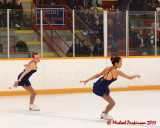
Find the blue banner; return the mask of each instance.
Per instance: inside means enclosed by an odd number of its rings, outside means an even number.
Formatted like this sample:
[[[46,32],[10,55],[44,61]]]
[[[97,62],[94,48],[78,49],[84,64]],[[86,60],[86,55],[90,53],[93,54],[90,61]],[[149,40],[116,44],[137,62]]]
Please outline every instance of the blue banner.
[[[47,26],[48,24],[56,26],[61,26],[65,25],[65,20],[64,11],[64,7],[60,7],[56,6],[52,7],[54,6],[46,6],[48,7],[41,6],[43,7],[39,7],[35,8],[39,11],[37,12],[36,10],[36,19],[39,24],[40,24],[40,11],[42,8],[43,16],[43,25]]]

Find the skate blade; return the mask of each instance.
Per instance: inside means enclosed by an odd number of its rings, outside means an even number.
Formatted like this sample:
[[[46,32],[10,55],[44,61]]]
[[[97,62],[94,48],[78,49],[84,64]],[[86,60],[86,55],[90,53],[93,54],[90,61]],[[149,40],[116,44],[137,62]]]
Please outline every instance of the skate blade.
[[[18,87],[11,86],[13,87],[9,87],[8,89],[16,89]]]
[[[108,120],[113,121],[113,119],[106,119],[106,118],[101,116],[100,119]]]
[[[113,119],[104,119],[106,120],[113,121]]]
[[[40,111],[40,109],[35,110],[31,108],[28,109],[31,111]]]
[[[104,117],[100,117],[100,119],[108,120],[113,121],[113,119],[107,119]]]

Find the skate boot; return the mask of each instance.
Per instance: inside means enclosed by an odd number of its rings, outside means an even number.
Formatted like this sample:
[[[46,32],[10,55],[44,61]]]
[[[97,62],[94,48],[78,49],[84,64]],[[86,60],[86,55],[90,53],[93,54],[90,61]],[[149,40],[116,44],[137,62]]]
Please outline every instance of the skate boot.
[[[114,119],[108,114],[102,113],[101,115],[101,119],[112,120]]]
[[[18,87],[18,83],[14,83],[14,85],[8,88],[11,89],[16,89]]]
[[[101,119],[104,119],[105,113],[102,112],[101,115]]]
[[[34,111],[40,111],[40,110],[37,106],[33,104],[29,104],[29,110]]]

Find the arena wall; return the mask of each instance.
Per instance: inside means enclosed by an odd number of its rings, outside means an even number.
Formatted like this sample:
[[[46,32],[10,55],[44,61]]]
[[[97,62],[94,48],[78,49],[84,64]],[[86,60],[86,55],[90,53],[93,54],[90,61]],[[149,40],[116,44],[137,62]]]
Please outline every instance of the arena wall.
[[[103,57],[101,58],[75,58],[47,59],[41,59],[41,61],[38,65],[38,69],[36,73],[30,78],[33,88],[40,91],[41,90],[55,90],[62,89],[64,93],[66,92],[63,89],[68,89],[68,93],[70,92],[69,90],[74,89],[78,90],[79,88],[83,93],[83,90],[88,89],[89,93],[90,92],[93,85],[93,83],[97,80],[93,80],[89,82],[84,86],[80,81],[88,78],[95,74],[100,72],[106,67],[112,65],[108,57],[107,59]],[[135,89],[139,87],[145,88],[148,87],[157,87],[154,89],[159,89],[160,81],[160,76],[159,74],[160,70],[159,66],[160,62],[160,57],[124,57],[123,60],[123,65],[121,69],[120,70],[129,75],[133,75],[138,74],[142,76],[140,79],[137,78],[133,80],[128,80],[124,78],[119,77],[117,81],[110,85],[110,88],[122,90],[131,87]],[[15,80],[17,80],[17,76],[23,71],[24,67],[23,65],[29,62],[31,60],[24,60],[26,59],[20,60],[21,59],[13,60],[9,60],[5,59],[7,60],[0,60],[0,95],[4,95],[6,91],[7,92],[11,91],[7,88],[11,86],[12,86]],[[19,87],[14,91],[19,91],[24,90],[23,88]]]

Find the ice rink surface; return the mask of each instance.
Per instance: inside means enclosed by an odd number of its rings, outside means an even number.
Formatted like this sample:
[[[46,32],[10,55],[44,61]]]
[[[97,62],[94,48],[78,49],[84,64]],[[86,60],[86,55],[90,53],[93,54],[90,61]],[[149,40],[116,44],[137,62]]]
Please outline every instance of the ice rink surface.
[[[135,121],[139,122],[156,121],[156,125],[131,125],[127,124],[121,125],[115,124],[107,125],[107,121],[100,119],[100,114],[105,108],[107,104],[102,98],[97,96],[92,93],[69,94],[49,95],[37,95],[35,103],[42,111],[29,111],[28,108],[29,96],[16,96],[0,97],[0,128],[133,128],[160,128],[160,91],[156,90],[151,91],[133,91],[111,92],[111,97],[115,100],[116,104],[109,114],[114,118],[114,121],[129,121],[133,122]]]

